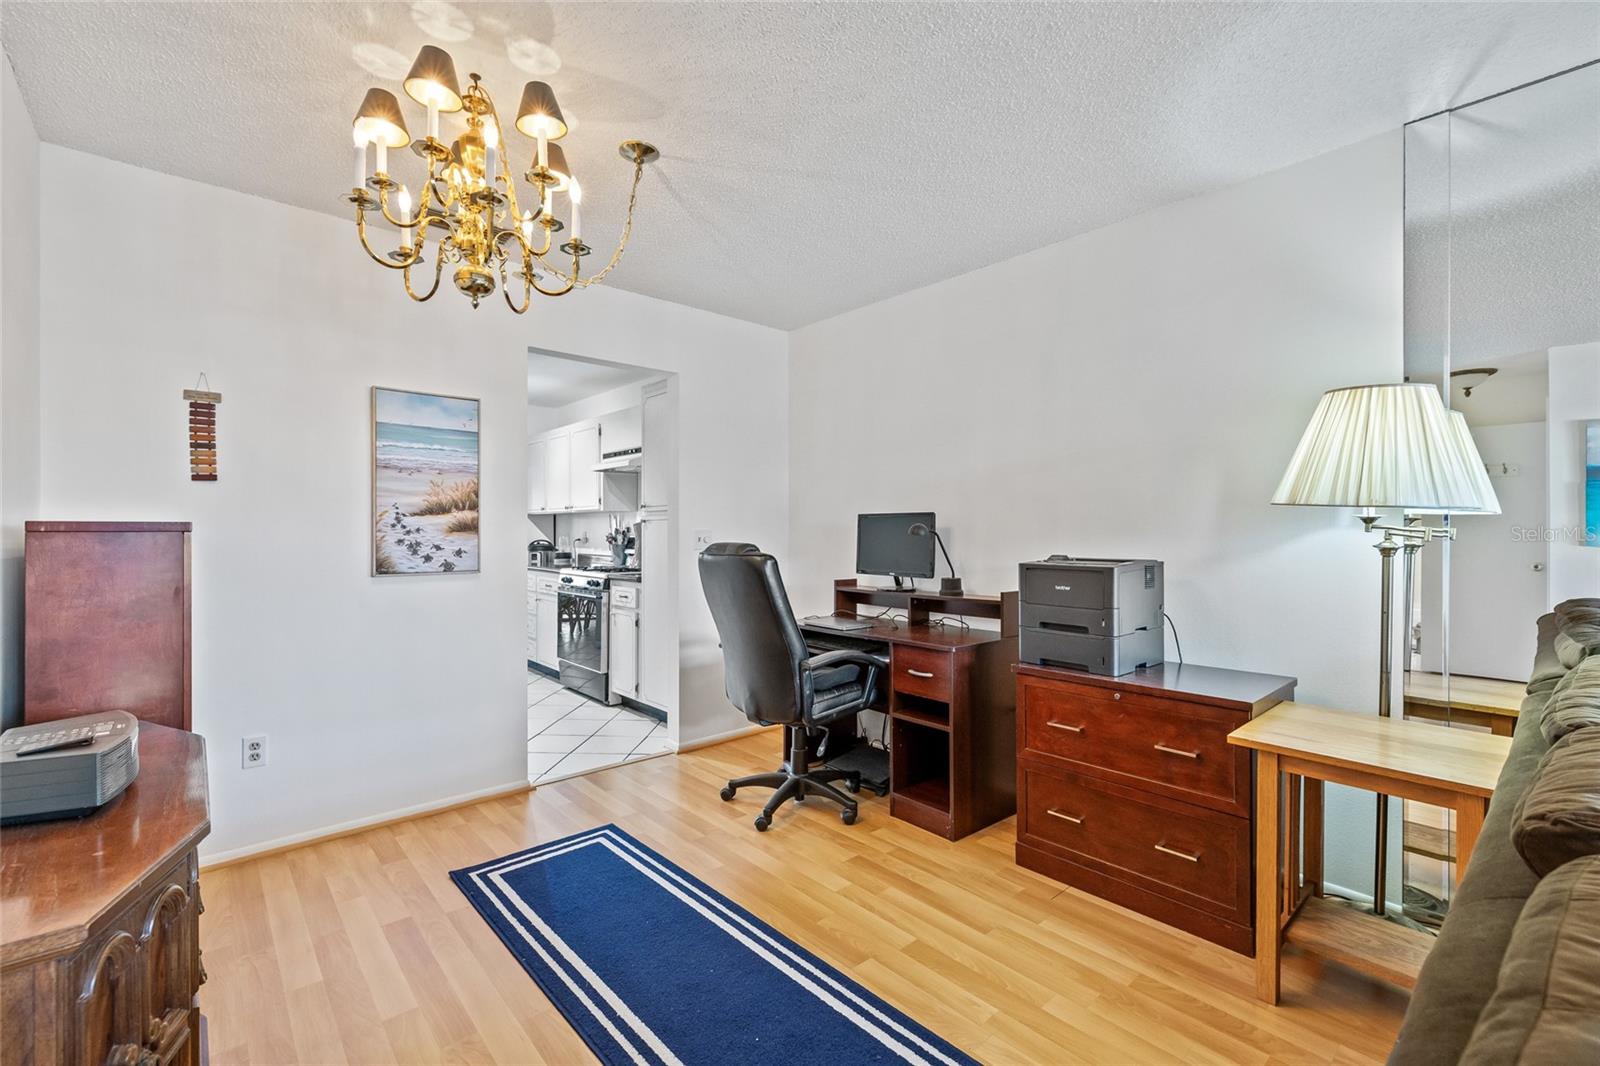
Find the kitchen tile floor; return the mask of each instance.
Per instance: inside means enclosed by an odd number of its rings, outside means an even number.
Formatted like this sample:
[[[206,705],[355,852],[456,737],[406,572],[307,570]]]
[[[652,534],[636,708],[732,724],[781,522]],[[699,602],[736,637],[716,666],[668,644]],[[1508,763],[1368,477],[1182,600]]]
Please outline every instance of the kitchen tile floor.
[[[528,672],[528,738],[529,777],[536,785],[670,751],[664,724],[625,707],[601,705],[563,687],[544,674]]]

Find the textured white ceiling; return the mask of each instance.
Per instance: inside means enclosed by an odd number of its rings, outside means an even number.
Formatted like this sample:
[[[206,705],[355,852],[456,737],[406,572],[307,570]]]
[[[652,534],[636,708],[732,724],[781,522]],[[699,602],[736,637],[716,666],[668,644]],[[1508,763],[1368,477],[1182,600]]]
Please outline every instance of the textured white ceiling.
[[[661,377],[661,371],[551,355],[535,351],[529,351],[527,380],[530,404],[542,407],[561,407],[611,390]]]
[[[619,287],[788,329],[1352,143],[1422,114],[1591,59],[1600,51],[1600,5],[1372,3],[1203,4],[565,3],[80,3],[7,0],[0,8],[0,36],[43,140],[337,215],[349,168],[349,121],[368,84],[394,89],[419,45],[432,41],[453,52],[460,75],[479,70],[503,111],[514,111],[522,82],[542,71],[576,124],[566,149],[586,188],[585,238],[602,248],[618,230],[628,176],[615,144],[634,135],[656,142],[664,155],[642,185],[634,244],[613,280]]]

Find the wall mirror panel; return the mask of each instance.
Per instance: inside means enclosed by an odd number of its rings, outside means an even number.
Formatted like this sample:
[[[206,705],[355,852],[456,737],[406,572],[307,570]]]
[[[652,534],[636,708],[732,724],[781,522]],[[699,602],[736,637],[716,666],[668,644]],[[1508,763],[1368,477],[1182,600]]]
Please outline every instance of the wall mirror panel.
[[[1499,514],[1418,515],[1417,521],[1454,526],[1456,538],[1426,545],[1403,561],[1406,635],[1405,713],[1449,726],[1511,735],[1534,657],[1536,618],[1567,597],[1600,595],[1600,556],[1588,488],[1591,427],[1600,424],[1600,63],[1412,123],[1405,130],[1405,366],[1408,379],[1436,384],[1450,409],[1464,415],[1498,497]],[[1447,909],[1454,836],[1447,812],[1408,802],[1402,831],[1405,912],[1413,921],[1436,926]]]

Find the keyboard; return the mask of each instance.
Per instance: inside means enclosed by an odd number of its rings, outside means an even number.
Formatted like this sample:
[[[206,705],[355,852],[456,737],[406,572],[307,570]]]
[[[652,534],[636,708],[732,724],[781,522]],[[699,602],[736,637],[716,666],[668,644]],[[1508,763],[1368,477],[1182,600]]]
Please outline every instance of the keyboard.
[[[809,630],[804,633],[808,649],[814,653],[821,653],[840,650],[862,651],[881,656],[886,651],[888,642],[880,639],[835,633],[824,634]]]

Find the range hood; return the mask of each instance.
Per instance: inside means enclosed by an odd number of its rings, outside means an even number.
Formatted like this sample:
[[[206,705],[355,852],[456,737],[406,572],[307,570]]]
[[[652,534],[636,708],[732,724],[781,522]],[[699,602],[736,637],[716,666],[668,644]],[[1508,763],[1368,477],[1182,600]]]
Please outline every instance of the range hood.
[[[594,465],[592,469],[597,472],[639,472],[642,455],[642,447],[637,446],[620,450],[603,452],[600,462]]]

